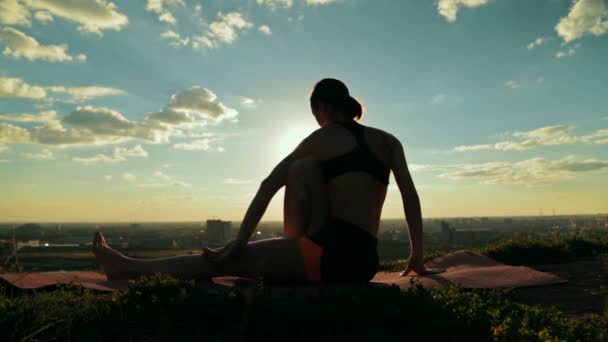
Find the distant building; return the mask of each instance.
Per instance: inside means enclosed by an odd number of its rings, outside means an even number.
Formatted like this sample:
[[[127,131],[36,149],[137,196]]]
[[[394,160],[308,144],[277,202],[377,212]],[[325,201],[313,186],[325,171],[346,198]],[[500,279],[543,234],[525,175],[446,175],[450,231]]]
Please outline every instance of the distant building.
[[[213,242],[220,243],[227,242],[231,237],[231,221],[224,221],[217,219],[210,219],[206,221],[205,237],[208,241]]]
[[[40,247],[41,245],[41,241],[39,240],[31,240],[27,241],[17,241],[16,244],[16,249],[19,250],[25,247]]]

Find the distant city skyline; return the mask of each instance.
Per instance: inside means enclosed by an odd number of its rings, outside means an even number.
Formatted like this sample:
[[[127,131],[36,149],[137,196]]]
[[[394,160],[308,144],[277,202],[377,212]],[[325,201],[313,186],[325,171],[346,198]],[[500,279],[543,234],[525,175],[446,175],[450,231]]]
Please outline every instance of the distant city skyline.
[[[524,2],[501,0],[376,1],[366,0],[227,0],[218,2],[183,0],[109,1],[105,0],[44,1],[0,0],[0,222],[113,222],[204,221],[211,217],[240,222],[261,181],[303,138],[318,127],[309,109],[308,96],[315,82],[324,77],[342,78],[367,109],[361,123],[388,131],[402,141],[421,200],[424,217],[536,216],[542,207],[548,217],[554,207],[559,215],[608,213],[608,67],[608,6],[605,0],[563,0]],[[392,175],[382,219],[405,218],[399,193]],[[282,190],[274,198],[262,221],[282,220]]]

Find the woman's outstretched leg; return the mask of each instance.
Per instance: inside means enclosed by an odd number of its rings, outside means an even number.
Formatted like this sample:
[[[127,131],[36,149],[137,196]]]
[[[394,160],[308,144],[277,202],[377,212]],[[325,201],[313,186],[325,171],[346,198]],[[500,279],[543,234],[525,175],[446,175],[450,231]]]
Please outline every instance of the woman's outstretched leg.
[[[303,236],[309,233],[313,233],[317,231],[326,220],[328,213],[328,202],[326,194],[326,190],[319,162],[315,159],[309,158],[296,160],[291,166],[289,170],[285,189],[284,208],[284,232],[286,238],[294,238]]]
[[[109,279],[125,279],[158,273],[182,279],[207,279],[212,277],[225,275],[257,278],[261,277],[270,282],[303,283],[307,280],[298,239],[287,239],[281,238],[261,240],[249,243],[246,249],[241,256],[232,261],[219,264],[215,264],[209,261],[204,255],[198,254],[152,259],[136,259],[128,257],[111,248],[100,233],[96,233],[93,243],[93,251],[99,263]]]

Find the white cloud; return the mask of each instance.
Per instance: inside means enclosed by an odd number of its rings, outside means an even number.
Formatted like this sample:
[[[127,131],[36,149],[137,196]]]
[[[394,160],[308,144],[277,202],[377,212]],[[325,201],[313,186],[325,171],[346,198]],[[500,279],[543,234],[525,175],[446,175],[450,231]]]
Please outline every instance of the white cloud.
[[[272,32],[271,28],[267,25],[262,25],[258,27],[258,31],[259,31],[267,35],[271,35],[272,33]]]
[[[159,21],[169,23],[167,24],[175,25],[177,21],[171,11],[177,7],[181,6],[185,6],[184,0],[147,0],[146,10],[158,14]]]
[[[269,7],[274,10],[274,9],[281,8],[289,8],[293,6],[293,0],[256,0],[257,4],[264,5]]]
[[[60,17],[79,24],[78,30],[82,32],[93,33],[101,35],[103,30],[110,29],[120,31],[128,22],[127,16],[118,11],[114,3],[103,0],[25,0],[26,5],[31,9],[42,10],[46,11],[56,17]]]
[[[0,97],[8,97],[25,98],[38,99],[45,98],[46,94],[45,90],[41,87],[27,84],[22,79],[18,78],[0,77]]]
[[[552,38],[542,37],[538,37],[532,42],[527,45],[527,49],[530,50],[532,50],[537,47],[544,44]]]
[[[55,124],[59,122],[56,111],[43,111],[36,114],[18,113],[14,113],[0,114],[0,120],[6,121],[19,122],[33,122],[49,124]]]
[[[229,108],[217,100],[217,95],[210,90],[202,87],[195,86],[190,89],[179,92],[172,96],[171,101],[167,107],[167,109],[178,112],[196,115],[203,117],[218,120],[235,117],[238,113],[235,109]]]
[[[247,179],[239,179],[231,178],[227,178],[222,181],[222,184],[237,185],[251,184],[254,181]]]
[[[447,22],[455,22],[460,8],[474,8],[482,6],[488,4],[489,0],[439,0],[437,4],[437,8],[440,15],[446,18]]]
[[[129,173],[123,173],[122,176],[123,179],[127,181],[135,181],[137,177],[133,174]]]
[[[166,174],[161,171],[154,171],[154,178],[149,180],[147,183],[142,183],[138,185],[141,187],[146,187],[151,188],[172,186],[179,187],[183,187],[188,188],[192,187],[192,184],[183,181],[177,180],[173,177]]]
[[[305,0],[305,3],[309,5],[323,5],[333,3],[337,1],[338,0]]]
[[[104,175],[104,179],[108,181],[113,179],[113,176],[111,175]]]
[[[505,84],[506,86],[512,89],[516,89],[521,88],[521,86],[518,82],[511,80],[509,80],[505,82]]]
[[[38,160],[50,160],[54,159],[54,154],[48,149],[44,149],[38,153],[25,153],[24,155],[28,158]]]
[[[120,162],[128,160],[128,158],[135,158],[133,157],[142,158],[147,157],[148,155],[147,151],[144,150],[140,144],[130,149],[125,147],[115,147],[112,155],[109,156],[104,154],[100,153],[92,157],[74,157],[73,161],[83,164],[88,165],[98,163],[109,163]]]
[[[53,21],[54,19],[50,12],[43,11],[38,11],[34,13],[34,18],[43,24],[46,24]]]
[[[78,106],[70,113],[59,120],[55,111],[44,111],[38,114],[12,113],[0,115],[0,121],[27,122],[41,123],[42,125],[29,128],[23,128],[2,123],[3,132],[22,132],[18,135],[7,133],[0,141],[2,145],[25,142],[56,146],[97,145],[139,139],[159,143],[168,143],[171,136],[194,137],[189,131],[206,126],[209,119],[219,122],[226,118],[234,120],[239,112],[222,104],[211,90],[199,87],[195,87],[175,94],[165,108],[160,111],[146,114],[142,120],[136,121],[128,119],[124,114],[109,108],[86,106]],[[23,97],[31,97],[38,91],[46,95],[44,88],[36,89],[18,79],[0,79],[0,96]],[[48,87],[50,91],[63,91],[69,94],[76,100],[93,96],[95,88],[60,88]],[[183,145],[187,149],[203,149],[204,145],[200,141]],[[108,161],[115,157],[97,156],[100,161]],[[112,88],[103,88],[109,93],[116,93]],[[27,139],[18,138],[23,135],[27,135]]]
[[[108,108],[87,106],[79,106],[67,116],[63,118],[63,122],[82,129],[86,129],[89,131],[98,135],[123,136],[129,136],[132,131],[136,128],[137,124],[134,122],[129,120],[121,113]]]
[[[430,102],[432,104],[437,104],[445,102],[447,100],[447,96],[445,94],[439,93],[434,96],[433,97]]]
[[[556,58],[572,57],[573,56],[576,54],[577,49],[581,47],[581,44],[579,43],[565,51],[560,51],[556,53]]]
[[[567,125],[555,125],[553,126],[548,126],[529,131],[515,132],[509,135],[515,140],[509,140],[498,142],[494,144],[468,145],[457,146],[452,150],[455,152],[461,152],[485,150],[518,151],[541,147],[551,146],[568,145],[580,143],[593,144],[608,144],[608,129],[603,129],[587,135],[576,135],[571,133],[575,127]]]
[[[209,24],[208,30],[203,37],[197,37],[197,40],[209,48],[215,48],[222,44],[232,44],[238,39],[240,32],[247,30],[253,27],[253,23],[249,22],[240,12],[232,12],[225,14],[219,11],[217,20]]]
[[[559,36],[567,43],[580,38],[586,34],[591,34],[598,36],[608,33],[608,10],[604,0],[573,0],[573,3],[567,16],[560,19],[555,29]]]
[[[82,102],[94,99],[100,97],[114,96],[119,95],[123,95],[127,93],[120,89],[108,87],[98,86],[82,86],[76,87],[54,86],[43,87],[44,89],[50,92],[56,93],[60,93],[64,94],[69,95],[69,99],[67,99],[67,102]]]
[[[494,148],[494,145],[488,144],[481,144],[477,145],[462,145],[456,147],[452,150],[457,152],[476,151],[485,150]]]
[[[17,0],[0,0],[0,24],[11,25],[25,25],[27,26],[31,24],[30,12],[26,6],[24,6],[22,2]]]
[[[249,108],[257,108],[257,107],[262,101],[247,97],[242,96],[241,99],[241,103],[242,107]]]
[[[578,159],[574,157],[568,157],[553,161],[542,158],[534,158],[516,162],[495,162],[471,164],[425,165],[413,165],[412,169],[417,172],[443,172],[437,177],[452,180],[474,180],[484,184],[513,184],[530,186],[548,183],[554,183],[575,178],[577,173],[595,172],[602,173],[608,172],[608,161],[593,159]]]
[[[174,144],[173,147],[177,149],[181,149],[190,151],[194,151],[199,150],[206,151],[210,149],[210,144],[212,140],[207,138],[203,139],[199,139],[186,143],[182,143]]]
[[[0,146],[9,143],[26,143],[30,141],[30,132],[26,129],[16,126],[10,124],[2,123],[0,121]]]
[[[171,40],[172,41],[168,44],[176,48],[179,47],[188,45],[190,41],[190,37],[186,37],[182,38],[178,33],[172,30],[166,30],[161,33],[161,37],[164,38]]]

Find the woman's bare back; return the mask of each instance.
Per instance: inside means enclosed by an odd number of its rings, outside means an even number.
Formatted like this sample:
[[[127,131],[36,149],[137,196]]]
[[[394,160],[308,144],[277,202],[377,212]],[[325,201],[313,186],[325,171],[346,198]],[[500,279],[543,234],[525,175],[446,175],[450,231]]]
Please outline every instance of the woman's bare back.
[[[349,171],[329,180],[327,184],[327,193],[329,204],[329,215],[343,219],[369,231],[372,235],[377,236],[382,209],[388,187],[364,171]],[[357,145],[356,138],[349,130],[339,124],[331,124],[322,128],[317,132],[314,153],[321,163],[349,152]],[[364,126],[363,132],[364,140],[374,157],[380,161],[386,168],[390,168],[390,162],[392,147],[390,135],[382,130],[367,126]]]

